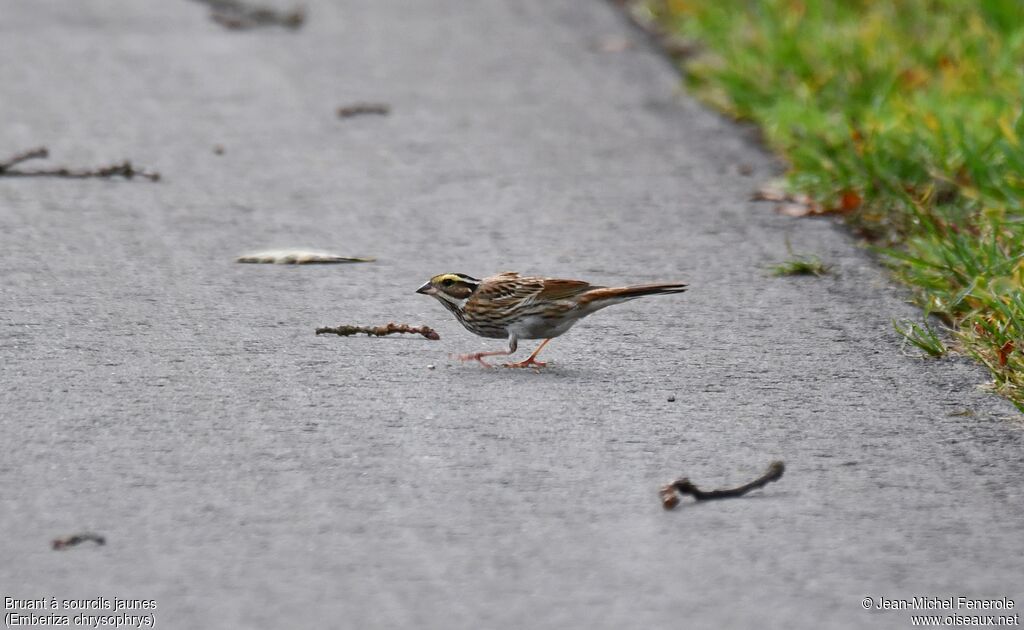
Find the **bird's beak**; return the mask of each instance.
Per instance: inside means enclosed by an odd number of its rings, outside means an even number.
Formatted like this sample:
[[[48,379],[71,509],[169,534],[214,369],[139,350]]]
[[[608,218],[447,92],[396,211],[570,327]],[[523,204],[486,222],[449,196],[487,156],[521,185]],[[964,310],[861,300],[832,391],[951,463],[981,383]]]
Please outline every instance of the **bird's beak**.
[[[415,291],[417,293],[427,295],[432,295],[435,291],[433,287],[427,282]]]

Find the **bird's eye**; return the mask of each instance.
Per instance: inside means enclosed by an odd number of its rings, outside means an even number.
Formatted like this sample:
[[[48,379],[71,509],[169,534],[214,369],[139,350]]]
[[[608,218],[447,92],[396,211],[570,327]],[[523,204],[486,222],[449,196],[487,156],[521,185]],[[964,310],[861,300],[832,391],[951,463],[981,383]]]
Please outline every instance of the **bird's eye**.
[[[453,280],[449,278],[442,281],[442,285],[447,287],[452,285],[453,284]]]

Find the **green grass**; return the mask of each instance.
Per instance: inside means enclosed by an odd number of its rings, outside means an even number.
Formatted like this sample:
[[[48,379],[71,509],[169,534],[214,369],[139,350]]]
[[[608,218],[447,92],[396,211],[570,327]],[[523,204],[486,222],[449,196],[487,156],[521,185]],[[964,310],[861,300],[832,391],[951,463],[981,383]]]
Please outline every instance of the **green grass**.
[[[893,325],[896,331],[908,342],[924,352],[929,356],[938,358],[945,355],[949,350],[939,335],[927,322],[920,324],[910,321],[899,322],[894,320]]]
[[[687,82],[700,98],[735,117],[758,124],[768,145],[787,160],[790,189],[810,196],[819,211],[841,213],[852,228],[878,246],[898,277],[912,287],[925,313],[939,316],[952,331],[952,350],[972,355],[991,369],[996,387],[1024,410],[1024,357],[1020,352],[1024,323],[1024,26],[1024,2],[1007,0],[637,0],[631,9],[655,20],[673,36],[696,44],[696,52],[681,60]],[[926,329],[902,328],[931,346]]]
[[[823,263],[819,257],[812,255],[791,254],[790,258],[783,262],[772,266],[770,269],[773,275],[778,276],[795,276],[808,275],[820,277],[831,272],[831,266]]]

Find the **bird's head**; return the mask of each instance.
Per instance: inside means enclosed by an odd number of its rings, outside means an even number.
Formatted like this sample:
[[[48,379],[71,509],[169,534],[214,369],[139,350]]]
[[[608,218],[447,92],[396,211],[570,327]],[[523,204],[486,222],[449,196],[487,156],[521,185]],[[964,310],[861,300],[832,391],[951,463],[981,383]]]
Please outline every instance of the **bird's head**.
[[[460,307],[478,287],[481,281],[465,274],[457,273],[447,273],[434,276],[415,292],[435,297],[438,301]]]

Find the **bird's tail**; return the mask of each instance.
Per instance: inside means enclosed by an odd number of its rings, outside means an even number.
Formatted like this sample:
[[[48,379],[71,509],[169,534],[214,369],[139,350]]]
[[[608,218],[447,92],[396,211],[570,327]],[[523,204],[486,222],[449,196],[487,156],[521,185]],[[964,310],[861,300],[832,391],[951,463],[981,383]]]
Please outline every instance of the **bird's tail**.
[[[685,292],[688,285],[684,283],[659,283],[613,288],[598,288],[586,292],[580,299],[581,305],[599,308],[628,300],[650,295],[672,294]]]

